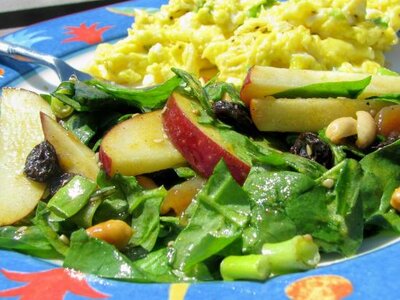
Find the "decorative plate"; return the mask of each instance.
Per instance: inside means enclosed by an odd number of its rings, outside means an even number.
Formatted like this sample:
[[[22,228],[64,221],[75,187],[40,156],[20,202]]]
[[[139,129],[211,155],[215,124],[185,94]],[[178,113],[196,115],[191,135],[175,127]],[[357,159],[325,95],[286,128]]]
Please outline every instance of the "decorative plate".
[[[103,279],[62,268],[56,263],[45,261],[14,252],[0,250],[0,299],[48,300],[71,299],[139,299],[144,296],[149,300],[169,299],[173,300],[236,299],[393,299],[399,299],[397,279],[400,273],[400,240],[392,235],[383,234],[366,241],[359,256],[345,260],[326,259],[323,264],[315,270],[276,277],[262,283],[256,282],[216,282],[189,284],[137,284]],[[77,66],[91,54],[96,44],[124,37],[133,21],[132,10],[137,7],[157,9],[168,0],[137,0],[104,7],[40,23],[18,31],[1,38],[7,41],[67,59],[71,64]],[[0,86],[13,86],[26,87],[33,90],[48,91],[54,88],[59,81],[53,72],[0,57]],[[400,70],[400,46],[387,55],[392,68]]]

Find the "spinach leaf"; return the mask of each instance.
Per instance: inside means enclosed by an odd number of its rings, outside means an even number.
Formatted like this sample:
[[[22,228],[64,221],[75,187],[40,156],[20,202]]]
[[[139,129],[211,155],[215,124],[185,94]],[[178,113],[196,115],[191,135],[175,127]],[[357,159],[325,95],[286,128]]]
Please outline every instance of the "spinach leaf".
[[[126,221],[129,223],[128,219],[129,217],[129,205],[125,199],[120,199],[117,198],[113,199],[105,199],[98,207],[93,217],[94,222],[97,223],[103,222],[112,219],[116,219]]]
[[[222,138],[239,158],[251,165],[262,164],[268,165],[268,166],[280,169],[293,169],[310,176],[314,178],[320,177],[326,169],[323,166],[316,162],[287,152],[282,152],[270,147],[268,141],[264,140],[259,141],[255,141],[233,130],[219,128],[219,132]]]
[[[140,246],[150,252],[155,245],[160,231],[160,206],[166,194],[165,188],[161,187],[149,190],[144,189],[137,181],[134,176],[124,176],[120,174],[115,174],[112,178],[108,178],[105,173],[101,173],[98,177],[97,182],[101,187],[114,186],[117,191],[113,196],[115,198],[106,200],[98,209],[95,216],[96,221],[105,220],[112,218],[122,219],[126,219],[128,215],[132,215],[132,227],[135,233],[129,243],[134,246]]]
[[[390,198],[395,188],[400,187],[400,140],[375,151],[367,155],[360,161],[364,174],[361,183],[360,197],[363,203],[364,209],[364,217],[367,223],[372,223],[378,225],[384,225],[385,228],[389,228],[399,232],[399,215],[393,214],[390,204]],[[382,220],[386,220],[387,224],[383,224]]]
[[[211,103],[205,90],[202,86],[199,80],[187,72],[172,67],[172,71],[181,79],[184,84],[183,88],[179,91],[197,100],[203,109],[211,116],[213,113],[211,107]]]
[[[400,93],[395,93],[397,94],[387,94],[376,96],[375,96],[368,98],[368,100],[371,99],[375,100],[379,100],[389,102],[395,104],[399,104],[400,102]]]
[[[101,141],[101,137],[111,128],[115,125],[123,121],[132,116],[132,114],[126,114],[116,111],[109,111],[106,115],[102,112],[94,111],[89,112],[75,112],[67,118],[60,120],[60,124],[67,130],[73,133],[80,141],[89,146],[95,148]]]
[[[377,74],[381,75],[394,76],[399,76],[400,74],[394,71],[384,67],[380,67],[379,69],[378,67]]]
[[[328,144],[332,152],[334,160],[334,165],[338,164],[345,159],[351,154],[351,157],[356,157],[359,159],[357,160],[362,159],[365,155],[365,153],[360,150],[361,149],[355,147],[354,145],[348,144],[335,144],[328,138],[326,136],[325,130],[321,130],[318,134],[318,135],[324,142]]]
[[[325,252],[337,252],[347,255],[354,254],[361,242],[363,229],[361,201],[358,196],[361,174],[361,169],[356,160],[345,160],[341,164],[326,172],[322,177],[315,180],[303,174],[289,171],[272,171],[259,167],[254,167],[245,183],[244,188],[250,195],[252,206],[252,216],[250,226],[245,230],[244,239],[244,252],[257,252],[264,242],[278,242],[292,237],[297,234],[311,234]],[[331,190],[322,184],[327,179],[335,182]]]
[[[86,113],[75,113],[66,120],[61,122],[61,125],[66,129],[74,133],[78,137],[80,141],[87,145],[90,141],[95,135],[98,129],[97,120],[96,116],[94,114]]]
[[[274,94],[273,96],[277,98],[320,98],[337,97],[356,98],[369,84],[371,80],[371,76],[364,79],[355,81],[330,82],[322,83],[312,84],[302,87],[295,88]]]
[[[109,197],[115,193],[115,187],[108,187],[97,190],[93,193],[90,198],[88,203],[77,213],[73,215],[71,219],[74,223],[80,227],[87,228],[93,225],[93,223],[98,223],[98,221],[93,222],[95,214],[102,203]],[[104,219],[100,221],[105,221]],[[109,215],[109,213],[106,214]]]
[[[333,201],[328,205],[327,210],[329,214],[329,218],[326,228],[321,228],[314,232],[313,235],[321,247],[328,252],[338,252],[347,256],[354,255],[362,242],[364,225],[363,218],[363,204],[359,196],[360,191],[362,190],[361,186],[362,170],[360,164],[355,160],[351,159],[347,159],[342,162],[327,172],[319,179],[318,183],[324,185],[325,180],[333,180],[335,184],[332,191]],[[328,199],[331,195],[330,190],[325,194]],[[312,202],[313,198],[308,200]]]
[[[367,20],[385,29],[387,29],[389,25],[388,20],[385,20],[385,19],[381,17],[379,17],[370,19]]]
[[[53,247],[51,243],[49,243],[48,239],[44,236],[41,229],[37,226],[23,226],[19,227],[11,226],[4,226],[0,228],[0,248],[9,250],[13,250],[21,252],[30,255],[42,258],[51,259],[58,258],[62,257]]]
[[[291,198],[295,198],[316,186],[314,181],[309,177],[299,173],[288,171],[269,171],[262,167],[255,166],[251,171],[243,187],[243,189],[249,193],[251,206],[251,219],[250,226],[244,231],[244,252],[249,253],[259,253],[263,244],[267,242],[278,242],[286,240],[296,235],[297,231],[296,225],[287,215],[285,209],[287,201]]]
[[[138,208],[133,211],[132,226],[134,233],[130,241],[130,243],[136,246],[140,246],[147,250],[147,251],[151,251],[155,245],[160,231],[160,210],[161,204],[167,192],[164,187],[148,191],[145,198],[142,203]]]
[[[170,250],[171,263],[174,268],[186,272],[190,270],[199,263],[216,254],[232,243],[241,236],[242,230],[247,224],[249,217],[250,209],[248,196],[236,182],[230,174],[228,169],[222,160],[215,168],[214,172],[204,187],[197,195],[191,206],[191,216],[188,224],[177,237]]]
[[[105,92],[95,86],[89,85],[89,82],[85,82],[74,80],[74,93],[72,99],[84,107],[86,107],[92,110],[99,110],[111,107],[116,107],[121,106],[121,101]],[[97,81],[97,79],[93,79],[93,81]]]
[[[109,278],[126,280],[138,282],[151,282],[152,280],[126,257],[113,246],[99,239],[89,237],[83,228],[72,233],[70,248],[64,260],[63,266],[67,268],[73,268],[80,271],[102,277]]]
[[[68,251],[69,247],[62,241],[61,241],[60,237],[57,232],[51,224],[50,220],[50,212],[46,206],[45,202],[39,202],[38,206],[37,206],[35,218],[33,219],[33,223],[39,228],[42,234],[53,247],[57,252],[64,256],[65,256]]]
[[[127,107],[136,108],[144,112],[162,107],[171,93],[181,84],[181,79],[177,77],[173,77],[160,85],[147,88],[131,88],[118,85],[96,79],[92,79],[84,82],[76,80],[72,80],[60,83],[60,85],[51,95],[79,112],[84,112],[109,109],[111,108],[116,109]]]
[[[71,106],[75,111],[80,112],[87,112],[92,110],[89,106],[83,105],[77,101],[73,99],[73,98],[62,93],[58,93],[58,91],[57,90],[52,93],[51,92],[51,96],[56,98],[60,101],[67,105]]]
[[[279,1],[273,0],[265,0],[260,3],[250,8],[248,12],[248,16],[254,18],[258,16],[262,8],[263,9],[271,7],[277,3]]]
[[[236,103],[239,103],[243,105],[243,101],[241,100],[239,90],[233,85],[229,83],[223,82],[218,82],[215,80],[210,80],[204,87],[206,93],[208,98],[211,102],[214,102],[223,99],[224,95],[227,94],[230,98],[230,100]]]
[[[58,216],[65,219],[70,217],[74,215],[87,204],[92,194],[96,189],[96,184],[90,180],[84,177],[79,175],[75,175],[66,185],[59,189],[56,193],[50,200],[47,206],[49,210],[56,214]]]
[[[98,89],[128,106],[138,108],[143,111],[153,110],[163,106],[170,95],[181,83],[181,79],[179,77],[175,76],[160,85],[147,88],[131,88],[125,87],[95,79],[84,82],[87,84]]]
[[[136,261],[132,264],[145,272],[149,277],[154,278],[154,282],[170,282],[197,281],[202,280],[200,281],[210,280],[214,279],[204,264],[199,264],[188,273],[179,272],[173,269],[169,263],[168,258],[168,248],[162,248],[160,249],[149,253],[146,257]]]
[[[161,248],[161,249],[154,251],[150,253],[145,257],[134,262],[133,263],[134,266],[141,270],[145,270],[146,273],[149,277],[157,279],[155,282],[161,282],[170,283],[177,282],[181,281],[179,277],[175,275],[173,270],[171,266],[168,261],[168,248]]]
[[[192,168],[188,167],[178,167],[174,169],[174,170],[179,178],[184,178],[186,179],[194,177],[197,175],[195,171]]]
[[[187,274],[178,272],[172,268],[168,261],[168,252],[167,248],[162,248],[149,253],[143,258],[133,261],[129,259],[112,245],[105,242],[99,239],[89,237],[82,228],[71,235],[71,246],[65,259],[63,266],[68,268],[72,268],[101,277],[144,283],[149,282],[155,283],[205,280],[211,280],[212,278],[205,266],[201,264],[190,273]]]
[[[104,171],[101,171],[97,178],[97,184],[102,188],[113,186],[116,190],[111,199],[121,199],[125,200],[128,204],[128,212],[131,213],[135,208],[139,206],[143,199],[137,196],[141,194],[146,192],[139,184],[134,176],[125,176],[118,173],[113,176],[114,177],[109,178]]]

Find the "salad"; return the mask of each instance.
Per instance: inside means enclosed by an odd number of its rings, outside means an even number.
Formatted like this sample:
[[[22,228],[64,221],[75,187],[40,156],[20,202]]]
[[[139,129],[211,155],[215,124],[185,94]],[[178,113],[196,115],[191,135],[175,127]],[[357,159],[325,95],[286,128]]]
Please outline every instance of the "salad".
[[[399,77],[388,75],[368,75],[321,71],[303,71],[254,66],[239,90],[230,84],[212,79],[205,83],[183,70],[173,69],[175,76],[162,84],[151,88],[134,89],[95,79],[82,82],[75,78],[62,83],[50,94],[38,95],[28,91],[8,88],[3,89],[0,122],[2,147],[8,147],[1,157],[0,238],[0,247],[47,259],[61,259],[63,266],[102,277],[138,282],[168,282],[226,280],[265,280],[272,276],[315,268],[320,260],[320,254],[337,253],[345,257],[354,256],[365,238],[383,230],[399,231],[400,142],[398,128]],[[290,80],[300,75],[301,81]]]

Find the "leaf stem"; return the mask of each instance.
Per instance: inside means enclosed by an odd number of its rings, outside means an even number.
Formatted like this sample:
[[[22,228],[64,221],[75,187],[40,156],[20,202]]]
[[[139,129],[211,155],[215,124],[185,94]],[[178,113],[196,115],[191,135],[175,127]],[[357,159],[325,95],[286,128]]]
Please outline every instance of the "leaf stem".
[[[268,257],[264,255],[260,255],[252,254],[253,255],[237,256],[229,256],[223,259],[220,266],[220,270],[223,280],[227,281],[238,280],[265,280],[269,277],[270,273],[270,268],[269,261]]]

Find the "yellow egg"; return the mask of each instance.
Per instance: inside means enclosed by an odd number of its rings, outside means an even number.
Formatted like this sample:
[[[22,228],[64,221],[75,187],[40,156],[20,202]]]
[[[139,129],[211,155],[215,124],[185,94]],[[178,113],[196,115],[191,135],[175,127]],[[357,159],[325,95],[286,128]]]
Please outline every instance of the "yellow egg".
[[[206,79],[218,74],[219,79],[240,85],[249,67],[259,65],[301,69],[334,70],[375,73],[384,63],[384,53],[399,41],[396,33],[400,28],[400,0],[291,0],[265,5],[271,1],[255,0],[170,0],[168,4],[161,7],[157,13],[139,9],[135,14],[135,22],[129,30],[129,36],[113,45],[104,44],[97,47],[94,59],[87,70],[95,76],[127,85],[150,85],[160,83],[173,76],[172,67],[180,68]]]

